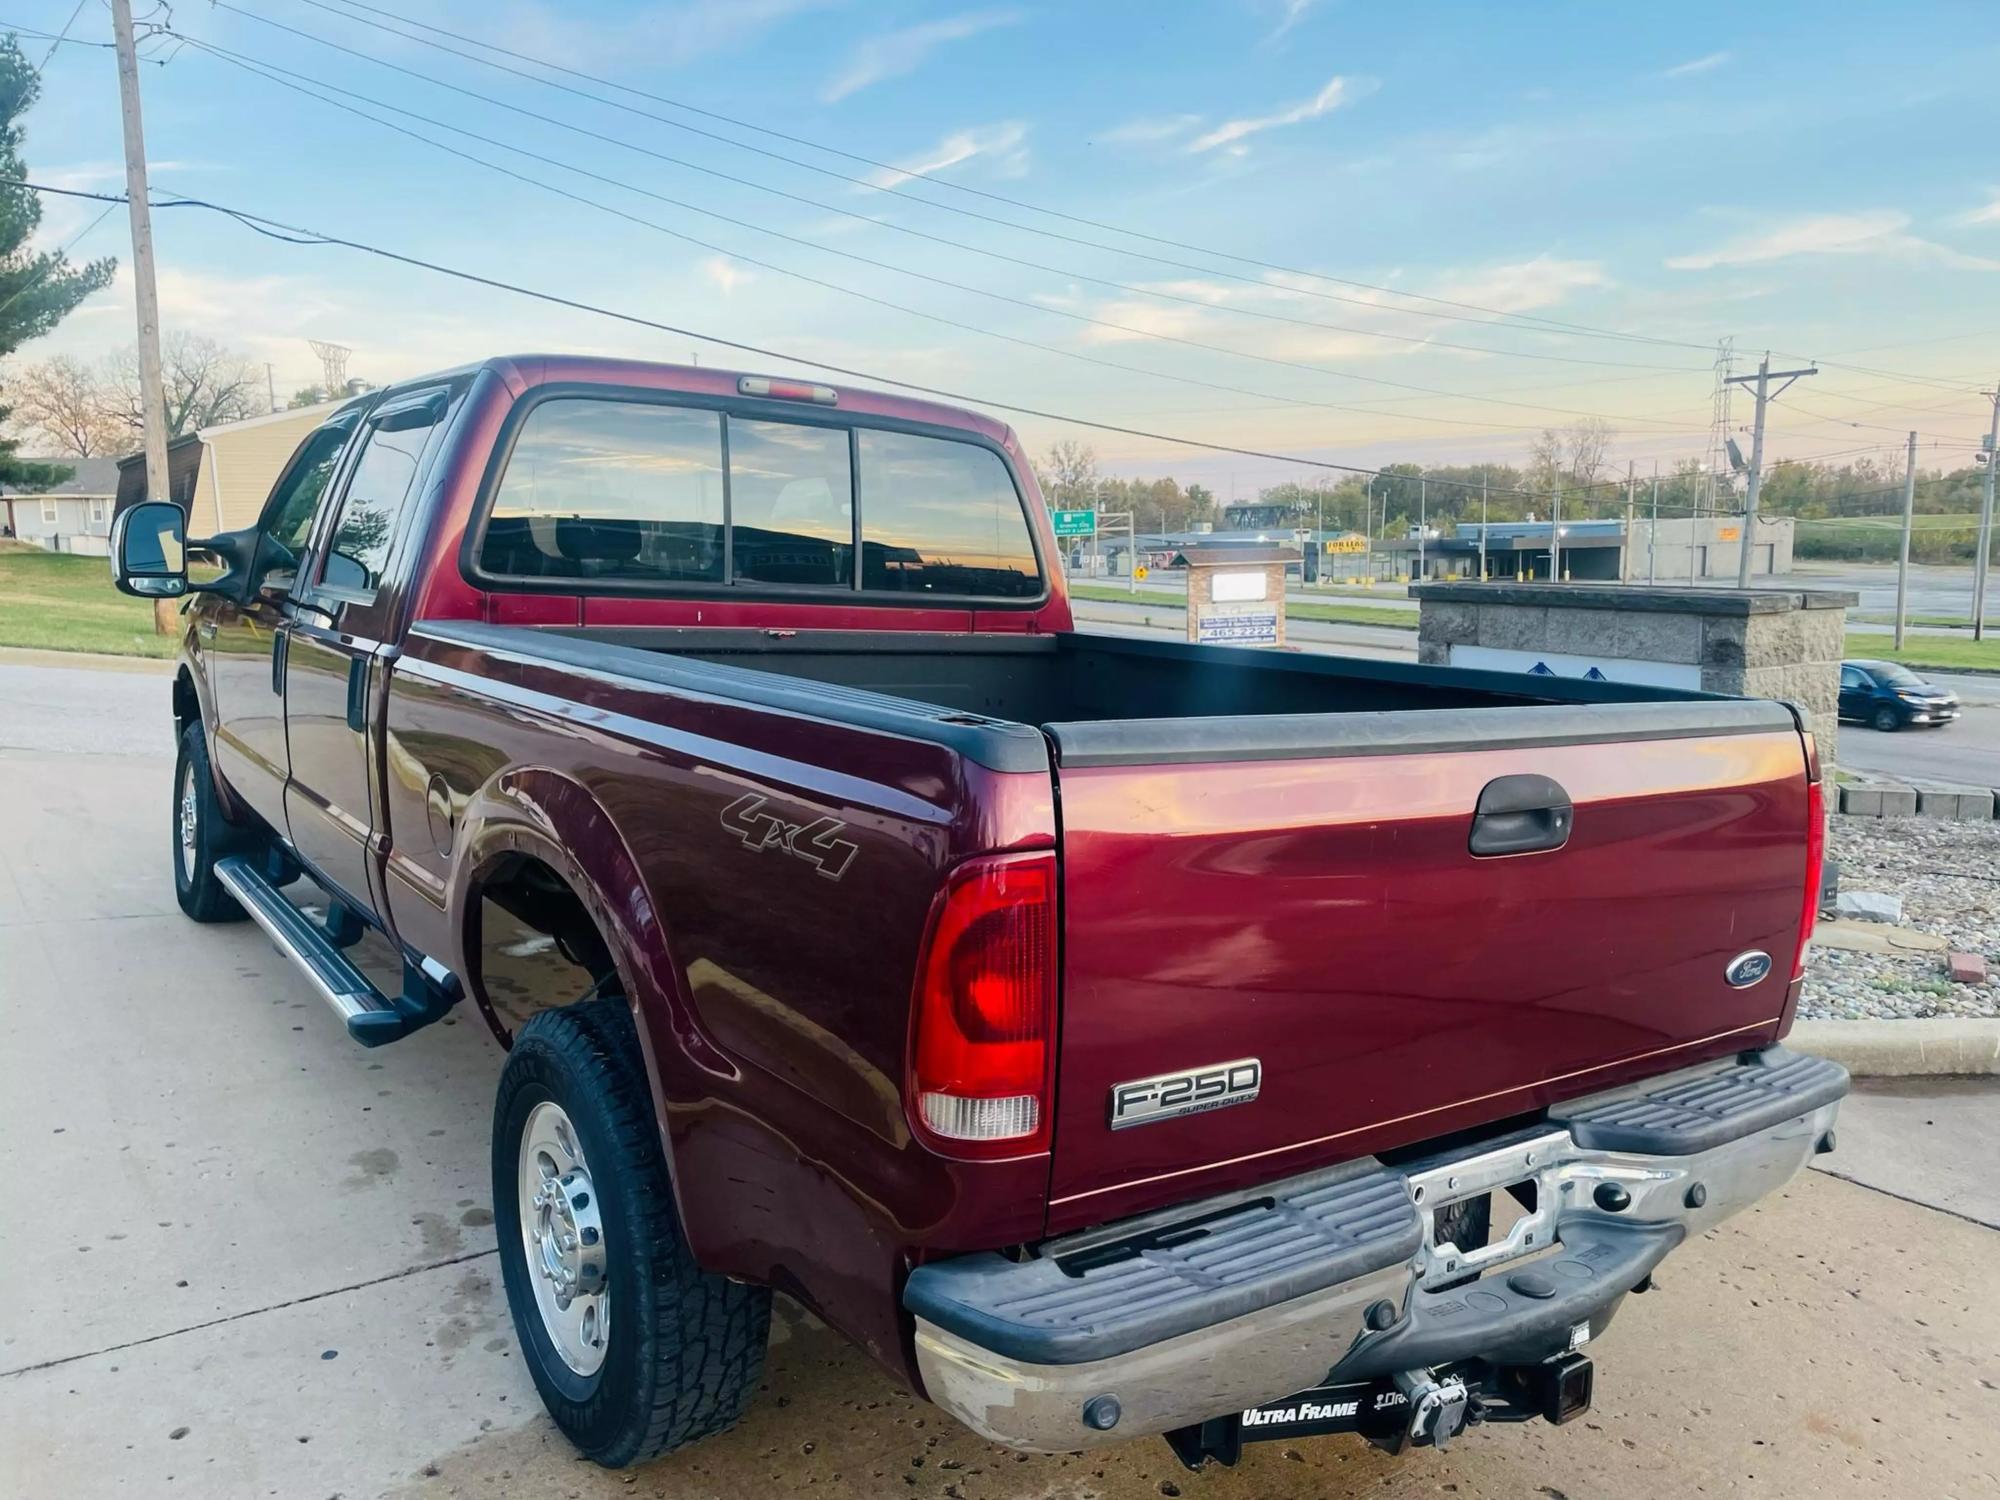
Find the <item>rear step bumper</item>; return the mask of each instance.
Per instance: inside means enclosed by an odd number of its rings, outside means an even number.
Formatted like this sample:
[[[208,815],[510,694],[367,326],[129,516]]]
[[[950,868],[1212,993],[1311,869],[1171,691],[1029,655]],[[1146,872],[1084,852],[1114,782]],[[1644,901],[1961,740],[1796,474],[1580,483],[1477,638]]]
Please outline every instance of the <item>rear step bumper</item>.
[[[335,937],[352,934],[331,934],[304,914],[247,858],[235,855],[216,861],[215,875],[285,957],[299,970],[344,1024],[351,1038],[365,1046],[383,1045],[441,1017],[459,995],[458,980],[434,961],[405,959],[403,994],[393,997],[384,994],[347,957]]]
[[[905,1286],[919,1369],[929,1398],[985,1437],[1022,1450],[1062,1453],[1177,1428],[1279,1399],[1326,1381],[1358,1381],[1467,1359],[1523,1366],[1574,1350],[1604,1329],[1622,1300],[1675,1246],[1786,1183],[1816,1151],[1828,1150],[1848,1075],[1837,1065],[1777,1047],[1554,1107],[1546,1125],[1396,1168],[1371,1159],[1050,1242],[1025,1262],[984,1253],[918,1267]],[[1433,1243],[1438,1210],[1506,1187],[1530,1201],[1502,1240],[1471,1251]]]

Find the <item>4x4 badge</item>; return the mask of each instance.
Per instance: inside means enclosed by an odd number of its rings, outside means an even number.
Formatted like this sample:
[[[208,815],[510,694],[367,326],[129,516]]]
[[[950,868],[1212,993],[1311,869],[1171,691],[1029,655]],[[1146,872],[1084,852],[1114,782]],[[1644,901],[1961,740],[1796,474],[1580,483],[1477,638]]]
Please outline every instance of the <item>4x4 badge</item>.
[[[813,866],[820,875],[838,882],[858,853],[857,844],[839,837],[847,825],[827,816],[805,824],[792,824],[773,814],[763,811],[767,798],[757,794],[744,795],[721,810],[721,825],[740,839],[744,846],[758,853],[774,847]]]

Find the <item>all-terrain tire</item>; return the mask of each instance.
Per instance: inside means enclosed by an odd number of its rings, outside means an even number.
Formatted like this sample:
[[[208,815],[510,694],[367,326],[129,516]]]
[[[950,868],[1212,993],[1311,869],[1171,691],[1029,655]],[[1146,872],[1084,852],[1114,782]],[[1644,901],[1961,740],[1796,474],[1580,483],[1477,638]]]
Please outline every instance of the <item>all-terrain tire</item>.
[[[181,733],[174,776],[171,826],[173,866],[177,901],[184,913],[195,921],[207,923],[243,920],[247,914],[215,876],[215,862],[228,854],[240,852],[251,842],[249,834],[224,819],[217,801],[202,725],[192,721]]]
[[[743,1415],[758,1387],[769,1332],[770,1292],[705,1272],[693,1260],[678,1218],[630,1013],[623,998],[612,996],[538,1014],[518,1032],[502,1074],[495,1106],[492,1151],[495,1227],[508,1302],[531,1377],[556,1423],[584,1455],[611,1469],[642,1462],[727,1429]],[[574,1127],[602,1219],[607,1293],[602,1364],[582,1377],[558,1353],[538,1306],[522,1224],[520,1159],[529,1117],[544,1100],[560,1107]]]

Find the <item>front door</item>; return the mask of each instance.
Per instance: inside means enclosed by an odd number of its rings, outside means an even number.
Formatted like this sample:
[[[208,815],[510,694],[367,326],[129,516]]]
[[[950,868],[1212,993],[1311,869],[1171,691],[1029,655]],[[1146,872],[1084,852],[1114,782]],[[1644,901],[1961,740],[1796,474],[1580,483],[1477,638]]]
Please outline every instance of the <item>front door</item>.
[[[244,602],[240,604],[219,595],[204,595],[198,600],[197,636],[205,656],[215,731],[213,740],[216,770],[232,791],[271,827],[285,829],[283,786],[289,771],[284,711],[281,629],[285,625],[284,596],[295,586],[298,560],[304,555],[314,515],[357,419],[350,412],[314,431],[298,449],[275,485],[263,511]]]
[[[313,582],[289,608],[284,707],[291,765],[284,808],[294,847],[321,879],[365,909],[379,910],[374,784],[381,736],[370,715],[400,599],[391,572],[409,525],[428,446],[446,406],[442,390],[389,399],[368,417],[332,518],[322,526],[312,564]]]
[[[1872,710],[1873,682],[1861,668],[1843,666],[1841,675],[1838,711],[1840,716],[1846,718],[1867,718]]]

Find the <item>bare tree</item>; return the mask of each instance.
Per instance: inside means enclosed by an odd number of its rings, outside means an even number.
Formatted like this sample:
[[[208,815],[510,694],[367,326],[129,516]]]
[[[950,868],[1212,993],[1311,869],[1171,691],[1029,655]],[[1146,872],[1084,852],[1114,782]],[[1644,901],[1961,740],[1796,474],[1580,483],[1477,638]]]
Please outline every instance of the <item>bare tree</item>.
[[[202,427],[248,417],[263,410],[258,389],[263,380],[260,370],[240,355],[205,336],[181,330],[168,334],[163,342],[162,359],[166,423],[169,437],[178,437]],[[142,426],[136,351],[129,348],[111,360],[110,376],[117,393],[118,411],[130,429],[138,432]]]
[[[1094,450],[1085,444],[1066,439],[1052,444],[1037,469],[1037,479],[1047,501],[1054,506],[1069,508],[1094,496],[1098,483],[1098,471]]]
[[[124,453],[130,446],[130,431],[115,409],[118,397],[92,369],[72,356],[61,355],[23,368],[7,382],[13,401],[13,418],[23,427],[47,441],[65,456],[88,457]]]
[[[1610,446],[1617,433],[1603,417],[1585,417],[1566,427],[1545,429],[1531,447],[1529,478],[1531,487],[1540,490],[1552,489],[1557,483],[1578,487],[1592,485],[1604,468]]]

